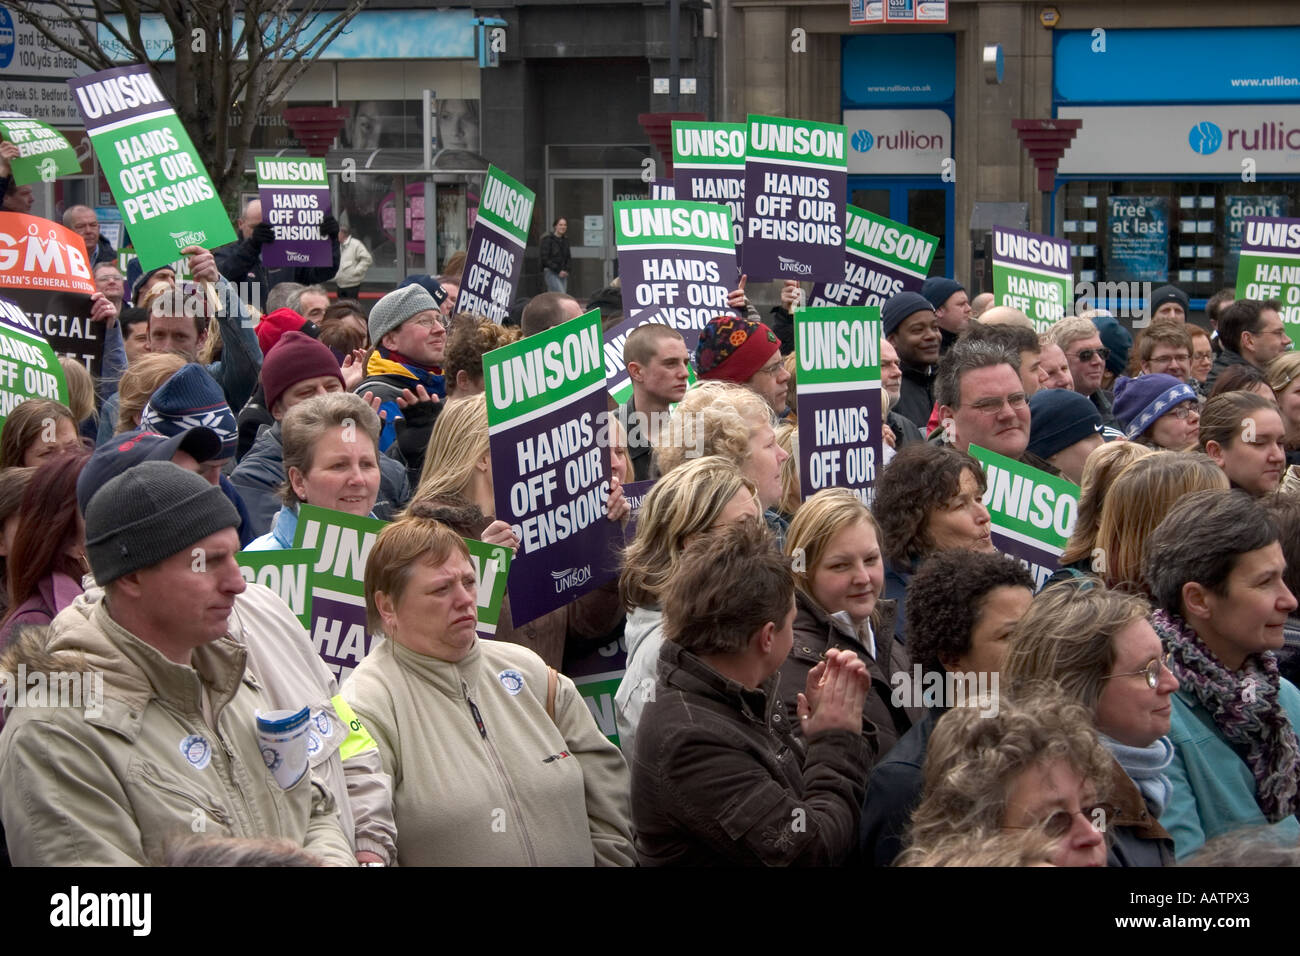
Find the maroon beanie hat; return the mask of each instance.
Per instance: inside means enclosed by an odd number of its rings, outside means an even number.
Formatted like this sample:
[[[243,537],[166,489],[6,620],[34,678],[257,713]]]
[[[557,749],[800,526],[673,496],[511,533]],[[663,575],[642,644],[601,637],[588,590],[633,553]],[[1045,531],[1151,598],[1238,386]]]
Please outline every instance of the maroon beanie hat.
[[[763,323],[733,314],[714,317],[701,332],[695,355],[697,373],[701,379],[727,381],[739,384],[746,384],[780,348],[779,340],[771,329]]]
[[[291,331],[283,334],[277,343],[264,357],[261,373],[261,380],[267,409],[271,410],[284,392],[295,384],[306,379],[330,375],[337,378],[341,385],[345,385],[338,362],[329,348],[319,341],[301,332]]]

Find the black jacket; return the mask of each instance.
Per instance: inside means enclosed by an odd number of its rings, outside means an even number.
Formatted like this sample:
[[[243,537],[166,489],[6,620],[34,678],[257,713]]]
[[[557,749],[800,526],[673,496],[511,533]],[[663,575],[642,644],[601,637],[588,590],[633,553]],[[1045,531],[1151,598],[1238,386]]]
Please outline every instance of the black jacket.
[[[569,244],[567,237],[557,236],[553,233],[548,233],[542,237],[540,245],[540,264],[545,269],[550,269],[555,272],[568,271],[571,260]]]
[[[633,418],[633,426],[629,427],[629,417],[635,410],[633,397],[625,404],[619,407],[618,412],[619,419],[627,435],[628,457],[633,469],[635,482],[647,480],[651,477],[652,446],[648,435],[644,433],[641,426],[644,422]]]
[[[895,450],[901,450],[907,443],[924,441],[925,437],[921,429],[909,419],[898,414],[897,411],[892,410],[887,414],[886,422],[895,435]]]
[[[923,716],[908,730],[884,759],[877,763],[869,778],[861,816],[860,833],[860,862],[866,866],[891,866],[905,847],[911,817],[921,800],[924,782],[923,769],[929,739],[937,721],[946,712],[946,708],[927,708]]]
[[[241,239],[216,250],[215,259],[220,274],[232,283],[257,283],[258,297],[257,308],[264,312],[267,293],[276,284],[287,281],[310,285],[328,282],[337,274],[340,262],[340,250],[338,241],[336,237],[330,239],[332,256],[332,265],[328,267],[297,267],[268,270],[263,266],[261,258],[262,247],[249,239]]]
[[[899,401],[892,411],[910,420],[924,433],[934,406],[933,385],[936,375],[934,367],[919,369],[906,362],[901,362],[902,378]]]
[[[1206,380],[1205,386],[1207,396],[1212,389],[1219,375],[1227,369],[1235,365],[1249,364],[1239,353],[1224,346],[1215,358]]]
[[[863,735],[845,730],[827,731],[804,746],[792,739],[776,694],[777,674],[760,689],[751,689],[722,676],[675,642],[665,642],[660,654],[655,695],[641,718],[631,763],[631,806],[639,860],[646,866],[681,865],[833,865],[843,862],[853,849],[871,751]]]

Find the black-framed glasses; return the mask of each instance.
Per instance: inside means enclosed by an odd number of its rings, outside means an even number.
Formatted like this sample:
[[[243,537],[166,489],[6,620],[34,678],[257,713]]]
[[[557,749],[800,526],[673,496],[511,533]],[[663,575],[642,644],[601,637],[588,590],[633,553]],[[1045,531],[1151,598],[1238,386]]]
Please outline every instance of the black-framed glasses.
[[[1059,839],[1068,835],[1073,826],[1074,816],[1081,815],[1092,826],[1104,833],[1111,824],[1118,816],[1119,810],[1115,805],[1104,802],[1097,802],[1073,811],[1058,809],[1041,822],[1030,826],[1005,825],[1002,829],[1024,830],[1041,828],[1045,834],[1054,839]]]
[[[1077,360],[1084,363],[1091,362],[1094,356],[1099,356],[1103,360],[1108,359],[1110,352],[1109,348],[1104,347],[1094,348],[1080,350],[1076,355]]]
[[[1155,689],[1159,682],[1162,666],[1168,670],[1172,655],[1168,653],[1162,657],[1154,658],[1140,671],[1109,675],[1100,679],[1105,680],[1114,678],[1132,676],[1144,676],[1149,687]]]

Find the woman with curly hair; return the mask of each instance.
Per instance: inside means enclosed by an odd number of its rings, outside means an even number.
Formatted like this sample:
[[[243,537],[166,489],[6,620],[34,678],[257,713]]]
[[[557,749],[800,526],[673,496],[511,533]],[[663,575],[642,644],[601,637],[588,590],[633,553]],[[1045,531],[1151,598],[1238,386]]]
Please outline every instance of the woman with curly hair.
[[[913,662],[925,675],[954,676],[954,686],[970,698],[982,683],[996,689],[1009,634],[1032,604],[1034,579],[1019,562],[1000,554],[944,551],[927,558],[913,577],[907,592],[908,618],[907,648]],[[926,711],[873,770],[863,807],[860,834],[860,848],[864,865],[890,866],[901,852],[909,818],[919,803],[923,787],[922,769],[934,726],[956,701],[947,700],[923,701]]]
[[[1020,682],[1054,681],[1067,697],[1088,708],[1106,749],[1113,755],[1110,789],[1115,813],[1104,822],[1110,838],[1108,865],[1126,867],[1164,866],[1173,864],[1173,840],[1158,820],[1169,803],[1173,789],[1167,771],[1175,752],[1169,737],[1172,696],[1179,684],[1164,662],[1165,652],[1148,619],[1152,609],[1143,598],[1109,590],[1090,580],[1081,583],[1067,582],[1046,588],[1037,597],[1012,634],[1002,672],[1004,685],[1013,688]]]
[[[639,721],[647,701],[652,700],[659,658],[664,639],[661,594],[676,571],[689,542],[703,532],[741,522],[756,521],[761,513],[754,485],[729,460],[719,455],[690,460],[656,482],[644,499],[638,517],[635,537],[625,550],[619,584],[620,600],[629,613],[624,633],[628,664],[615,696],[615,717],[623,753],[631,754]]]
[[[771,409],[761,397],[746,387],[723,381],[704,381],[689,391],[673,411],[667,427],[661,430],[654,448],[654,462],[659,475],[666,475],[689,459],[715,454],[730,459],[756,487],[766,522],[780,546],[784,543],[788,523],[776,511],[782,501],[783,465],[789,456],[777,443],[771,420]]]
[[[977,840],[986,850],[1003,838],[1014,844],[1027,839],[1023,831],[1035,831],[1056,842],[1050,861],[1055,866],[1105,866],[1106,844],[1098,824],[1108,816],[1111,807],[1104,803],[1113,760],[1098,741],[1086,708],[1057,693],[1037,689],[1014,700],[1006,696],[951,710],[937,723],[926,758],[924,798],[912,818],[910,845],[899,864],[922,867],[935,857],[959,858],[951,853],[954,846]]]
[[[974,458],[952,447],[925,443],[906,445],[881,472],[873,510],[881,526],[885,566],[885,597],[899,603],[893,631],[899,641],[906,641],[906,619],[902,603],[910,577],[924,558],[938,551],[952,549],[981,552],[993,552],[989,512],[981,501],[987,486],[983,470]]]

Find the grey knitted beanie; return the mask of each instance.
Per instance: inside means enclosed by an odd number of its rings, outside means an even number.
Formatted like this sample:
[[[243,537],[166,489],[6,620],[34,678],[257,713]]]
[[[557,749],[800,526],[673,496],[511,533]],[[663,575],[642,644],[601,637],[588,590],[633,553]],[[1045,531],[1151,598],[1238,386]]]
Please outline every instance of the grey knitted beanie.
[[[153,566],[213,533],[240,525],[240,514],[219,487],[208,483],[204,478],[169,461],[148,461],[136,465],[109,481],[91,497],[85,512],[86,552],[97,584],[103,586],[133,571]]]
[[[383,296],[373,307],[369,316],[368,323],[371,344],[376,347],[380,346],[384,336],[421,312],[430,311],[439,312],[438,304],[431,294],[420,285],[413,284],[398,289]]]

